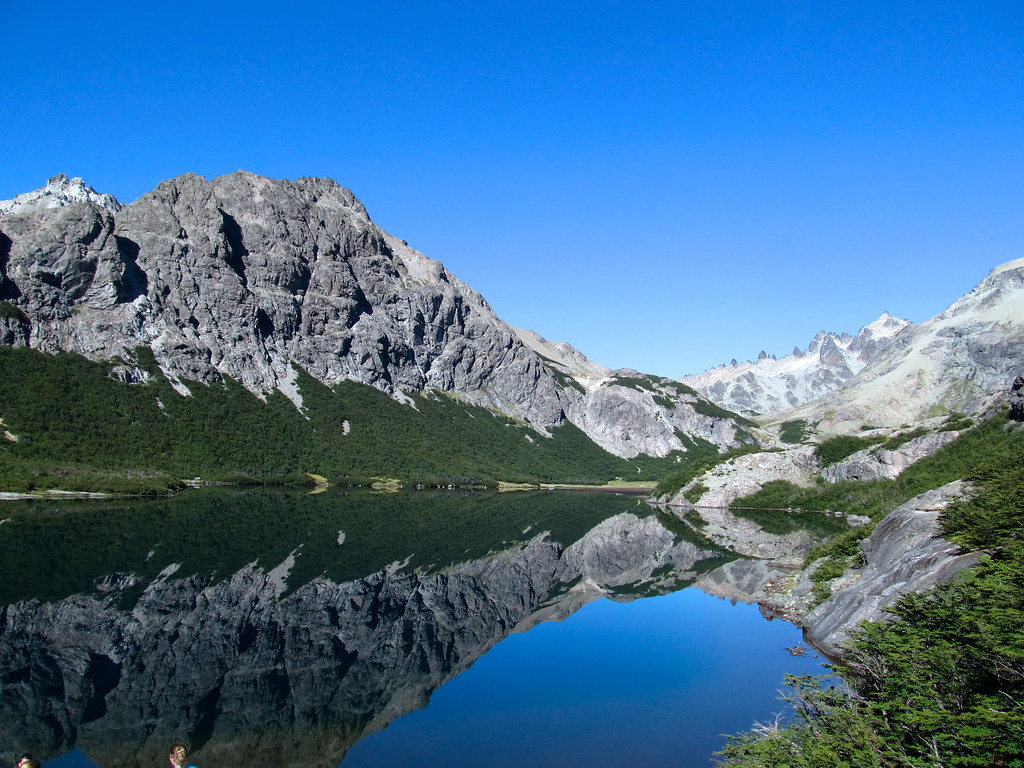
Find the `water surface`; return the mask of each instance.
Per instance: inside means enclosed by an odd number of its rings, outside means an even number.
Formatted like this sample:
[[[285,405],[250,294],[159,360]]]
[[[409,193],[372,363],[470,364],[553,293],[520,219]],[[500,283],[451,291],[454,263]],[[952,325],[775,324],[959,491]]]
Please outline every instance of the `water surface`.
[[[756,608],[714,598],[687,587],[699,580],[726,594],[739,556],[635,498],[565,493],[447,493],[375,494],[337,490],[313,496],[288,491],[208,489],[147,503],[20,503],[3,506],[0,545],[9,556],[0,566],[0,739],[3,763],[27,750],[65,767],[92,763],[107,768],[163,764],[172,741],[188,742],[200,767],[259,763],[354,768],[378,765],[619,765],[625,763],[705,767],[722,734],[744,729],[781,707],[775,699],[784,672],[809,672],[817,660],[793,657],[784,649],[800,640],[793,626],[763,620]]]

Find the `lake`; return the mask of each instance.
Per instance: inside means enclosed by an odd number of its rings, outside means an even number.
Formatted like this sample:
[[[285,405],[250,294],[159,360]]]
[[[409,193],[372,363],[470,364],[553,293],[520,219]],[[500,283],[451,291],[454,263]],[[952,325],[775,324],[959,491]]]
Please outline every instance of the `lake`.
[[[792,655],[801,631],[742,602],[747,558],[636,497],[566,492],[499,493],[431,491],[389,494],[336,488],[317,495],[282,489],[206,489],[152,501],[8,502],[0,510],[0,547],[0,758],[5,766],[26,750],[61,768],[165,765],[168,745],[179,740],[192,746],[195,765],[436,766],[617,766],[625,764],[707,767],[725,738],[783,709],[777,698],[784,674],[824,673],[816,654]],[[791,518],[767,526],[803,539],[821,534],[821,520]]]

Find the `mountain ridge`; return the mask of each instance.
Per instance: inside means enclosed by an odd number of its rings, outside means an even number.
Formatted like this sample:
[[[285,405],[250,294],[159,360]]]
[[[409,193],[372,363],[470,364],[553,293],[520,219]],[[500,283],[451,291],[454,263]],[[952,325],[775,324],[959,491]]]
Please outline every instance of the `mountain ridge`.
[[[353,193],[329,179],[276,180],[241,171],[208,181],[192,173],[168,180],[115,212],[89,199],[54,208],[37,205],[48,196],[40,192],[28,206],[0,215],[0,299],[9,307],[0,314],[0,343],[54,353],[72,350],[93,359],[122,358],[133,369],[128,378],[146,379],[132,352],[139,347],[150,348],[162,373],[186,395],[189,381],[212,383],[229,377],[259,396],[280,389],[301,409],[294,383],[299,369],[330,386],[346,380],[374,386],[403,402],[407,393],[433,390],[454,393],[471,404],[491,408],[546,430],[570,420],[605,450],[622,457],[684,453],[705,442],[725,450],[747,439],[740,424],[692,392],[661,386],[657,377],[643,378],[640,386],[612,377],[589,390],[576,386],[555,360],[539,354],[472,289],[436,262],[376,226]]]
[[[757,360],[719,366],[700,373],[681,377],[680,381],[694,388],[723,407],[748,416],[766,414],[791,408],[817,398],[841,386],[878,355],[894,336],[912,323],[884,312],[878,319],[862,327],[856,335],[821,331],[813,338],[805,352],[796,347],[792,354],[778,359],[762,351]]]

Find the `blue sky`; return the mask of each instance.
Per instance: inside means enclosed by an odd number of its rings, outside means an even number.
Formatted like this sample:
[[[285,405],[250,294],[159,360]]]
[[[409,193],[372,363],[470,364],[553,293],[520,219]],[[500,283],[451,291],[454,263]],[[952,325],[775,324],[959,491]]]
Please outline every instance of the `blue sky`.
[[[48,176],[62,171],[129,202],[168,177],[191,171],[210,178],[241,168],[272,177],[328,176],[354,191],[380,226],[436,259],[484,295],[504,320],[571,343],[598,362],[674,377],[765,351],[782,356],[821,330],[854,331],[886,310],[919,323],[940,311],[1004,261],[1024,256],[1024,2],[956,2],[527,2],[513,3],[173,3],[6,3],[0,9],[5,61],[0,78],[0,200],[43,185]]]

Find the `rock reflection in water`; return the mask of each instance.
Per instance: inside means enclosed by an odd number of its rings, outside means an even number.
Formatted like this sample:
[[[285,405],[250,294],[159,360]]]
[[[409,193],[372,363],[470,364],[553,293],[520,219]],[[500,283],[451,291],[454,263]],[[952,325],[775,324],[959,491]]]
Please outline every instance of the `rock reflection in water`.
[[[444,504],[408,496],[412,516],[403,518],[400,500],[272,497],[281,504],[270,524],[253,511],[250,496],[222,496],[194,518],[172,506],[156,513],[151,526],[124,538],[138,561],[104,564],[79,554],[76,574],[57,573],[53,582],[89,577],[92,589],[58,597],[40,581],[42,599],[24,594],[0,612],[0,742],[11,751],[0,758],[9,762],[19,749],[55,756],[76,746],[103,767],[160,765],[172,740],[191,742],[199,765],[257,764],[337,766],[354,741],[427,702],[432,691],[466,668],[508,634],[547,619],[561,619],[600,595],[626,599],[678,589],[724,558],[715,546],[680,534],[679,526],[626,498],[533,494],[519,497],[446,498]],[[6,534],[21,534],[20,544],[40,552],[78,531],[83,518],[27,509],[14,516]],[[180,513],[194,529],[253,541],[223,540],[223,560],[185,567],[189,546],[200,546],[200,539],[167,542],[161,524]],[[121,513],[129,523],[145,513],[128,510],[106,516],[86,510],[98,527],[116,537]],[[479,528],[409,536],[408,526],[444,526],[461,516]],[[348,581],[332,578],[340,562],[360,562],[367,573]],[[473,538],[485,542],[487,554],[461,559],[450,554]],[[225,526],[215,509],[240,503],[239,527]],[[261,542],[252,532],[268,528],[277,538]],[[376,563],[358,545],[390,560]],[[378,538],[409,540],[404,549]],[[224,565],[251,557],[229,573]]]
[[[798,623],[811,594],[811,582],[801,575],[804,559],[815,543],[849,529],[845,520],[817,512],[735,509],[724,507],[697,507],[684,512],[681,519],[690,522],[696,530],[719,546],[740,554],[742,558],[723,563],[699,578],[695,586],[706,593],[736,602],[758,604],[766,618],[781,617]]]

